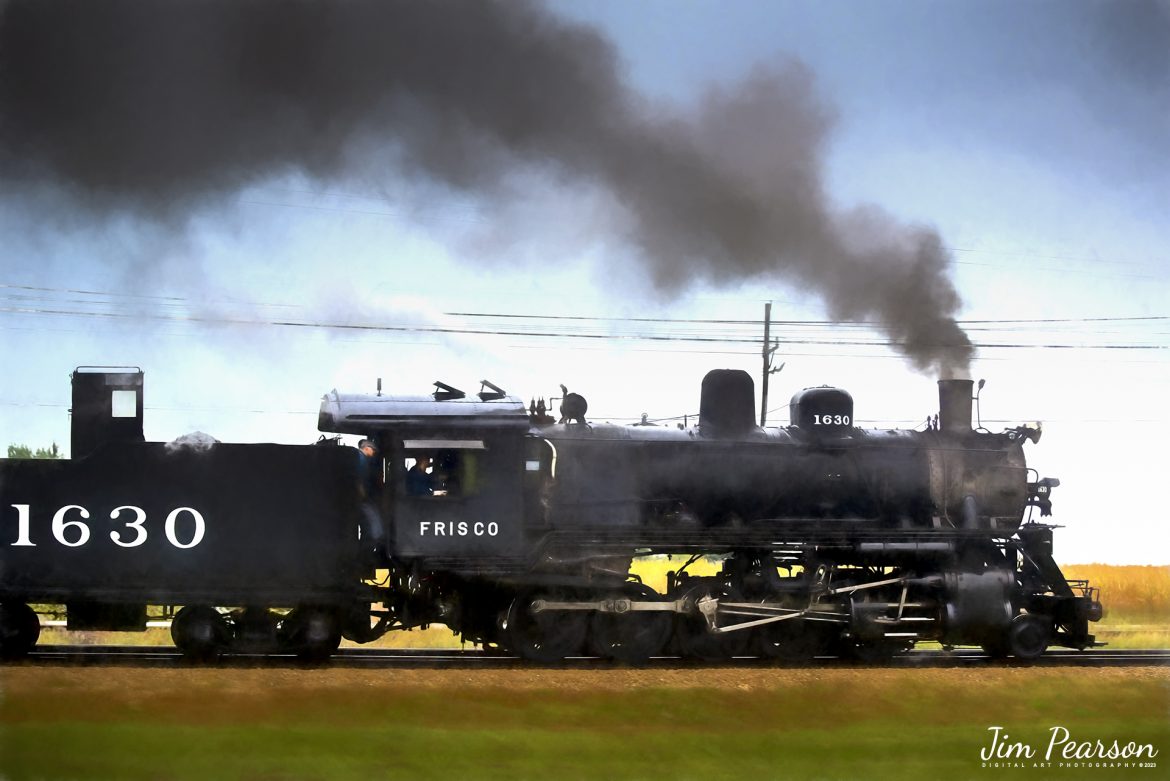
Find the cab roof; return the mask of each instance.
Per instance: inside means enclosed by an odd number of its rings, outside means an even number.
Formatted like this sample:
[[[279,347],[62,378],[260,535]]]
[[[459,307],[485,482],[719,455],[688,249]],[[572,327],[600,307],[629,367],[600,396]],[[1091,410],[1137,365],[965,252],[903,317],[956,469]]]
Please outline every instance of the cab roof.
[[[404,396],[343,394],[334,390],[322,397],[318,425],[318,431],[330,433],[363,434],[381,430],[416,427],[433,427],[437,425],[462,425],[479,428],[505,428],[526,429],[530,426],[528,412],[523,401],[517,397],[437,399],[433,396]]]

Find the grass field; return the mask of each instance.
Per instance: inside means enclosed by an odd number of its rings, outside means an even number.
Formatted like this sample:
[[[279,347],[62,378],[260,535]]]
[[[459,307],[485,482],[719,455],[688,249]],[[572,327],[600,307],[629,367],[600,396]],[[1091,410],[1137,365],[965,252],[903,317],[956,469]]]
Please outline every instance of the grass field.
[[[1164,778],[1170,755],[1170,669],[794,670],[418,670],[376,671],[329,669],[185,670],[0,667],[0,776],[10,781],[53,779],[187,780],[446,779],[913,779],[986,779],[1008,771],[1015,778]],[[1150,743],[1159,751],[1158,768],[987,768],[980,763],[990,726],[1002,726],[1014,740],[1031,744],[1041,759],[1052,726],[1063,726],[1076,740]]]

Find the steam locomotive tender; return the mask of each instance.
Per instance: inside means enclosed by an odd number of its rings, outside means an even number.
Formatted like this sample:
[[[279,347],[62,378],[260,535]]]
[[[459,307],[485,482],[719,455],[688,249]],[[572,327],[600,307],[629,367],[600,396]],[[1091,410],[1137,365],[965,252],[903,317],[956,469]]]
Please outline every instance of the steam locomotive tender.
[[[1051,644],[1082,649],[1095,645],[1087,625],[1102,616],[1096,588],[1064,577],[1052,556],[1053,526],[1032,521],[1032,513],[1049,516],[1055,480],[1040,478],[1024,464],[1023,445],[1040,437],[1037,429],[1021,427],[995,434],[971,428],[971,381],[940,381],[940,413],[926,432],[856,428],[851,395],[836,388],[811,388],[794,395],[788,427],[765,429],[754,424],[754,383],[744,371],[712,370],[703,381],[698,427],[687,429],[588,423],[584,398],[566,393],[559,420],[488,383],[473,397],[442,383],[424,397],[327,394],[320,405],[319,429],[329,435],[356,434],[377,443],[374,460],[325,436],[315,445],[225,444],[190,436],[165,444],[142,441],[142,371],[78,369],[74,375],[71,461],[0,460],[0,655],[18,657],[33,648],[44,616],[64,616],[70,629],[142,630],[150,617],[170,618],[174,643],[193,659],[242,650],[325,658],[343,637],[365,643],[392,631],[443,623],[466,639],[547,663],[584,652],[634,663],[665,652],[709,661],[744,654],[792,660],[824,654],[882,658],[924,641],[981,646],[994,656],[1039,657]],[[633,560],[666,554],[680,563],[657,591],[630,571]]]

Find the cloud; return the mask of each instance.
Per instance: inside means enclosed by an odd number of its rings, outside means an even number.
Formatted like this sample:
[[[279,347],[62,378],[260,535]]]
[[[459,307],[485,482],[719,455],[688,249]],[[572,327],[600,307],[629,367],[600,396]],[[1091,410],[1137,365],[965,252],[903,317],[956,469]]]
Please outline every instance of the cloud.
[[[756,69],[740,82],[710,90],[692,112],[652,104],[626,86],[613,44],[593,28],[564,21],[533,2],[326,2],[322,0],[199,0],[174,5],[138,0],[12,0],[0,19],[0,117],[4,130],[0,161],[7,193],[49,185],[63,194],[60,211],[104,220],[123,213],[180,230],[197,210],[264,181],[292,174],[329,182],[361,179],[406,180],[472,194],[486,202],[505,197],[518,169],[538,171],[551,182],[607,189],[625,216],[614,225],[636,249],[658,289],[673,294],[698,281],[731,284],[753,280],[793,283],[820,295],[836,318],[879,323],[919,369],[943,371],[966,365],[973,349],[954,318],[961,302],[948,277],[949,259],[935,230],[899,224],[875,207],[842,214],[831,208],[822,183],[823,154],[834,113],[818,95],[812,73],[794,60]]]

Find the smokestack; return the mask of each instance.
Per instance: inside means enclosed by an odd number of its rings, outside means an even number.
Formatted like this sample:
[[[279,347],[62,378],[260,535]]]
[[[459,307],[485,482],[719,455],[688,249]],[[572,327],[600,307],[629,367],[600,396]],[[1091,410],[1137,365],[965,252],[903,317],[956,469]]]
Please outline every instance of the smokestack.
[[[939,424],[942,431],[950,433],[969,433],[972,429],[971,423],[972,417],[972,395],[973,381],[968,379],[938,380],[939,392]]]

